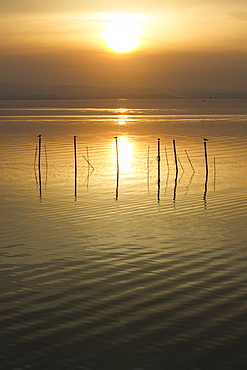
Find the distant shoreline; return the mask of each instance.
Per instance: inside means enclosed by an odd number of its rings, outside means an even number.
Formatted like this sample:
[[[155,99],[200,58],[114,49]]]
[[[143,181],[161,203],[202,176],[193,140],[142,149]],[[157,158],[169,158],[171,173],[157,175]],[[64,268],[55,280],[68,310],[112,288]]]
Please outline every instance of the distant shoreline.
[[[207,100],[212,99],[247,99],[247,90],[207,88],[178,88],[172,89],[161,87],[152,87],[154,88],[142,87],[116,86],[109,87],[78,85],[40,85],[18,84],[0,83],[0,100],[61,100],[84,99],[167,99],[203,99]]]
[[[223,100],[221,99],[228,100],[232,99],[241,100],[245,100],[247,99],[247,95],[245,96],[220,96],[211,98],[199,97],[51,97],[47,96],[37,97],[32,97],[28,96],[24,97],[0,97],[0,101],[11,100],[200,100],[204,99],[205,101],[210,100]]]

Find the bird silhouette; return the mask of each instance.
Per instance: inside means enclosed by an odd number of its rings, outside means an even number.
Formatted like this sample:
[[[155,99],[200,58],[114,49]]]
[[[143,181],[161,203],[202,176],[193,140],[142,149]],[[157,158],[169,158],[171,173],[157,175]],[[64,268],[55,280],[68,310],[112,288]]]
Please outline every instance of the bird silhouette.
[[[204,138],[204,141],[208,141],[208,139],[206,138]]]

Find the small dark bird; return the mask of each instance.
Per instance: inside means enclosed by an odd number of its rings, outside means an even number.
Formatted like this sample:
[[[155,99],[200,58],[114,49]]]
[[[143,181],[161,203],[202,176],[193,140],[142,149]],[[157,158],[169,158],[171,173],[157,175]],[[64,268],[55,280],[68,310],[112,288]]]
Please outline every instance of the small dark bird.
[[[41,135],[38,135],[38,137],[41,137]]]
[[[204,138],[204,141],[208,141],[208,139],[206,138]]]

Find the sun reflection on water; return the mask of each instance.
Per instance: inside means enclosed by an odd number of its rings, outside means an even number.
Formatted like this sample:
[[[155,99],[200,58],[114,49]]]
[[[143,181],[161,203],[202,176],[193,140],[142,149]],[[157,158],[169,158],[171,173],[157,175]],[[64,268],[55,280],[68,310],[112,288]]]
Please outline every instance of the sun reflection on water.
[[[125,125],[127,122],[127,117],[129,116],[123,116],[125,117],[118,118],[117,124],[118,123],[120,125]]]
[[[119,108],[115,110],[118,115],[117,120],[117,124],[122,125],[128,124],[127,123],[128,119],[129,121],[130,116],[127,114],[128,110],[128,109],[123,108]]]
[[[132,169],[132,165],[131,165],[133,158],[133,144],[129,138],[125,136],[120,136],[117,138],[118,150],[118,159],[120,175],[121,176],[127,177],[131,171]]]
[[[119,114],[126,113],[128,110],[124,108],[118,108],[117,111]]]

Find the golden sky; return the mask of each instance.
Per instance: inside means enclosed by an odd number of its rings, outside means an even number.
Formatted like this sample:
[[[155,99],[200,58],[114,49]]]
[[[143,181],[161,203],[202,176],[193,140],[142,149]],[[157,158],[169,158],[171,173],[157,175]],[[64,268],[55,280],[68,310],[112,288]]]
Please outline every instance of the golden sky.
[[[0,0],[0,82],[23,83],[74,84],[109,86],[136,86],[172,88],[184,87],[245,89],[247,80],[247,0],[200,0],[152,0],[123,1],[103,0],[86,1],[78,0],[44,0],[37,2],[30,0]],[[119,53],[112,50],[107,43],[110,33],[114,33],[114,42],[121,46],[121,37],[109,26],[119,21],[127,20],[130,37],[136,31],[131,28],[133,24],[138,30],[138,38],[137,47],[126,53]]]

